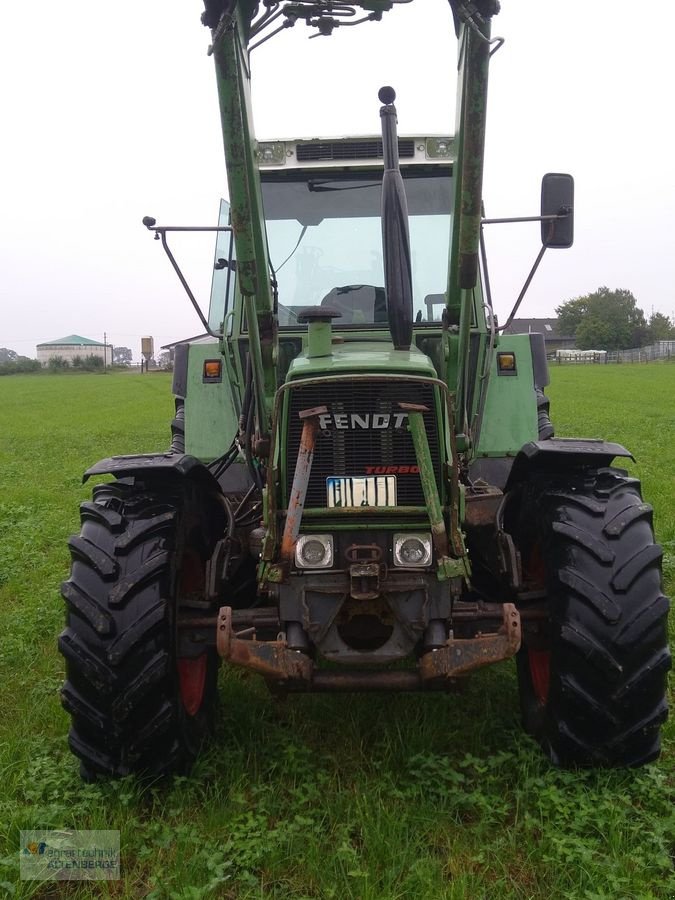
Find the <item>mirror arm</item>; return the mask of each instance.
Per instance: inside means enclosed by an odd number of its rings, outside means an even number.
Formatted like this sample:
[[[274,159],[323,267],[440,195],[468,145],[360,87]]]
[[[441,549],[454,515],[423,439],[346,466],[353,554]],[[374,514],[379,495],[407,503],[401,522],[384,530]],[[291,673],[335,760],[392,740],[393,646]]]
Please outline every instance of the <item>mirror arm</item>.
[[[504,331],[511,323],[516,314],[533,278],[547,248],[544,243],[536,259],[514,306],[511,311],[505,324],[495,329],[500,332]],[[550,227],[553,228],[553,222]]]
[[[521,217],[497,218],[485,218],[481,220],[481,224],[503,224],[508,223],[531,222],[554,221],[568,218],[571,214],[571,208],[566,208],[557,214],[541,216]]]
[[[163,248],[183,287],[208,334],[218,339],[222,338],[222,333],[212,330],[186,280],[168,245],[166,237],[166,232],[231,232],[232,228],[228,226],[156,226],[154,220],[149,217],[145,217],[143,223],[149,230],[155,232],[155,239],[161,239]]]

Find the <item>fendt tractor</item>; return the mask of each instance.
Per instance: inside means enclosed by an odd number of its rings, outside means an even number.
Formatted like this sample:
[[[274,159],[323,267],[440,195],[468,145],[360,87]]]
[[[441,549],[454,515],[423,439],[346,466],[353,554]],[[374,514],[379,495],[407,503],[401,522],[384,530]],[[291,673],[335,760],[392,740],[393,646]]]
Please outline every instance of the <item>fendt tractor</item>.
[[[211,29],[229,192],[216,227],[163,226],[147,216],[143,224],[160,240],[203,323],[205,335],[176,346],[173,381],[176,410],[168,452],[107,458],[89,469],[84,476],[108,476],[81,507],[82,532],[70,540],[72,571],[63,588],[68,620],[59,642],[68,667],[62,699],[73,720],[69,740],[85,778],[188,770],[215,718],[219,661],[258,673],[275,695],[307,692],[450,691],[481,667],[515,658],[523,726],[559,766],[638,766],[657,757],[666,703],[668,601],[662,592],[660,547],[654,542],[651,507],[642,500],[638,481],[611,463],[631,453],[602,439],[555,439],[544,389],[549,381],[543,335],[505,332],[546,249],[571,247],[573,236],[573,180],[563,173],[544,174],[539,215],[542,248],[505,324],[494,316],[482,230],[501,221],[483,215],[482,182],[489,58],[504,41],[490,36],[497,0],[450,0],[448,23],[459,39],[456,134],[398,136],[394,89],[381,88],[374,137],[255,141],[250,98],[250,51],[296,23],[325,38],[347,25],[376,22],[406,0],[205,0],[204,24]],[[168,243],[175,232],[212,231],[217,239],[209,315],[203,313]]]

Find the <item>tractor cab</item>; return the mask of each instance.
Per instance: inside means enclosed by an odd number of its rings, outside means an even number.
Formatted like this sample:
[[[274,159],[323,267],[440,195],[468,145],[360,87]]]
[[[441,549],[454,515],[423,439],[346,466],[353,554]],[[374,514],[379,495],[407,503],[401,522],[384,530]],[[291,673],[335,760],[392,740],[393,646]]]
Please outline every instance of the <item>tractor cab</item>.
[[[262,142],[257,153],[271,275],[276,285],[279,336],[306,331],[297,318],[305,307],[320,305],[340,313],[333,320],[335,333],[379,332],[378,340],[388,336],[381,216],[383,156],[381,137]],[[446,299],[452,216],[452,165],[453,139],[447,136],[399,138],[400,167],[407,201],[412,274],[413,318],[415,328],[439,328]],[[223,253],[230,250],[229,234],[218,239],[209,323],[216,328],[228,314],[235,319],[233,327],[245,330],[243,302],[234,310],[234,279],[229,291],[223,288],[230,266],[223,266]],[[220,224],[229,224],[227,203]]]
[[[266,161],[267,144],[261,144],[258,154],[271,269],[276,277],[279,302],[279,328],[297,327],[298,314],[305,306],[325,305],[341,313],[335,324],[337,329],[387,329],[387,318],[381,218],[383,154],[381,138],[338,140],[277,142],[271,146],[283,148],[283,165]],[[399,153],[407,203],[413,282],[413,318],[420,323],[440,322],[441,305],[433,301],[445,293],[448,277],[447,263],[452,209],[451,182],[451,139],[400,138]],[[446,146],[446,157],[430,156],[428,147]]]

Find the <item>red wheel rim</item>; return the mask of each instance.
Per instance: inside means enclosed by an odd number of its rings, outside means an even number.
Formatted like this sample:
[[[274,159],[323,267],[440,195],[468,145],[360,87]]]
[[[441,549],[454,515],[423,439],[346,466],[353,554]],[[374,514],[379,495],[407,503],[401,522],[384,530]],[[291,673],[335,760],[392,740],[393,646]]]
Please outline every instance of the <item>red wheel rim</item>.
[[[194,659],[182,658],[178,660],[178,667],[180,694],[183,706],[188,715],[193,716],[197,714],[202,704],[206,680],[207,666],[207,655],[205,653]]]
[[[203,652],[200,656],[193,658],[184,657],[177,660],[180,696],[183,707],[189,716],[194,716],[198,713],[203,701],[207,672],[207,654]],[[180,597],[184,598],[196,593],[202,593],[204,588],[204,573],[203,564],[197,553],[189,548],[185,553],[182,560],[180,579]]]
[[[548,699],[550,679],[550,651],[546,650],[535,650],[530,648],[528,651],[528,657],[530,673],[534,694],[541,705],[545,706]]]

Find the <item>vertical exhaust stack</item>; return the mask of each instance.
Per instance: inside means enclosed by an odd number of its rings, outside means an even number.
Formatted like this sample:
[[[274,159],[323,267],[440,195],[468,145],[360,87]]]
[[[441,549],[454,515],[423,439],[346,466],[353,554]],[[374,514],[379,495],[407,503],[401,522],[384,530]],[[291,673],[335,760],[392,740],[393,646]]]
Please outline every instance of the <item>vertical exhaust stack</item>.
[[[384,104],[381,109],[384,168],[382,187],[382,229],[385,288],[390,332],[395,350],[410,350],[412,338],[413,312],[411,259],[408,226],[408,211],[404,186],[399,166],[397,116],[394,102],[396,95],[393,88],[386,86],[378,91],[379,100]]]

